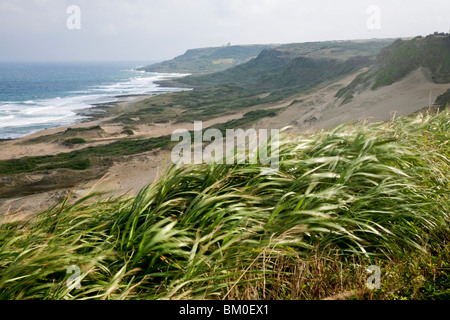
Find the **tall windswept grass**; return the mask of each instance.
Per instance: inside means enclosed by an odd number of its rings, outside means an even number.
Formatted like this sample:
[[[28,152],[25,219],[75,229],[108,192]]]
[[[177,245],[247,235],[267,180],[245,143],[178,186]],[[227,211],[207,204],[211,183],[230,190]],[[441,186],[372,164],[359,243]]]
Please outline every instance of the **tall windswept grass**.
[[[436,115],[422,114],[389,122],[366,125],[346,124],[331,130],[298,137],[286,136],[281,141],[279,171],[273,175],[261,175],[261,165],[205,165],[173,167],[157,182],[146,187],[134,198],[114,198],[91,203],[93,195],[73,203],[69,199],[25,223],[3,224],[0,228],[0,299],[286,299],[297,298],[318,299],[337,293],[364,287],[365,268],[371,264],[391,266],[396,262],[443,252],[448,255],[450,169],[450,114],[443,112]],[[81,271],[81,289],[67,285],[69,266],[78,266]]]

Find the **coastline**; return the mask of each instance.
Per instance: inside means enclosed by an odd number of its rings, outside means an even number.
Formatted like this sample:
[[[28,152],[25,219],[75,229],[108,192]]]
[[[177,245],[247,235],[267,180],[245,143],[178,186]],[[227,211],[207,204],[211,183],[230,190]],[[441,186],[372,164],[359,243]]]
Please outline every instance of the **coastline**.
[[[144,187],[159,177],[167,166],[171,163],[169,151],[158,149],[139,154],[123,157],[123,159],[110,164],[107,169],[99,168],[86,172],[80,172],[63,169],[29,173],[22,173],[9,176],[0,176],[0,224],[9,221],[15,221],[27,219],[36,213],[59,203],[70,193],[72,201],[81,198],[93,189],[97,193],[104,193],[106,197],[123,195],[134,196]],[[0,146],[5,151],[0,154],[0,161],[27,157],[48,156],[80,150],[92,146],[99,146],[129,138],[123,131],[125,124],[110,121],[117,117],[109,113],[107,109],[116,107],[127,108],[138,102],[156,96],[154,95],[128,96],[129,100],[94,106],[88,111],[103,115],[94,119],[85,119],[76,124],[41,130],[32,134],[16,139],[0,141]],[[56,141],[46,141],[34,143],[29,143],[31,141],[62,134],[68,130],[95,127],[99,125],[104,132],[104,136],[95,137],[87,144],[72,146],[67,146]],[[177,129],[193,130],[193,123],[172,123],[164,123],[142,124],[135,126],[134,139],[145,139],[169,135]],[[204,122],[205,127],[243,117],[243,113],[237,113],[232,115],[220,116]],[[96,110],[106,110],[106,112],[97,113]]]
[[[290,97],[285,100],[264,105],[257,105],[251,108],[213,117],[203,122],[203,128],[241,118],[245,112],[258,109],[282,108],[281,112],[275,117],[264,118],[252,124],[253,129],[292,127],[292,133],[307,132],[330,128],[339,123],[358,121],[388,121],[394,116],[409,115],[422,109],[448,88],[448,84],[435,84],[430,82],[420,69],[398,83],[375,91],[363,92],[346,105],[342,105],[334,97],[337,89],[350,83],[357,74],[350,75],[337,81],[328,83],[311,91],[298,94]],[[103,168],[89,172],[86,177],[82,175],[87,172],[66,170],[51,170],[0,177],[0,197],[2,192],[2,187],[7,186],[21,190],[31,187],[37,188],[39,192],[32,194],[14,194],[6,198],[0,198],[0,224],[2,213],[18,213],[10,218],[21,220],[60,202],[67,194],[71,193],[74,201],[86,194],[92,187],[97,192],[103,192],[108,197],[115,197],[123,195],[134,196],[144,187],[157,179],[170,162],[170,151],[159,148],[154,148],[147,152],[125,156]],[[104,117],[100,117],[95,120],[81,122],[74,125],[43,130],[19,139],[0,142],[3,151],[0,155],[0,160],[15,159],[30,156],[53,155],[75,151],[94,146],[106,145],[116,141],[127,141],[131,137],[123,131],[130,124],[112,121],[117,115],[103,113]],[[132,140],[147,139],[169,135],[177,129],[193,130],[194,123],[172,121],[161,123],[154,122],[150,123],[137,122],[133,126]],[[68,129],[90,128],[100,126],[101,133],[93,129],[88,138],[89,144],[67,146],[57,140],[53,141],[44,137],[54,135],[61,138]],[[129,97],[130,101],[123,101],[101,106],[93,106],[93,111],[113,107],[128,108],[142,100],[153,97],[145,95]],[[69,187],[63,187],[67,180],[78,181]],[[31,139],[37,139],[34,143],[25,142]],[[22,183],[26,188],[22,187],[16,183]]]
[[[120,106],[124,108],[155,95],[150,94],[146,95],[134,95],[120,96],[120,98],[129,98],[128,101],[119,101],[94,105],[90,108],[78,111],[82,117],[79,122],[73,124],[68,126],[61,126],[40,130],[34,133],[15,139],[4,139],[0,140],[0,147],[2,147],[2,152],[0,155],[0,160],[16,159],[30,156],[49,155],[76,150],[77,148],[67,148],[51,143],[45,143],[34,146],[29,146],[23,143],[28,140],[63,132],[69,129],[83,128],[101,125],[107,121],[111,120],[115,117],[110,114],[108,109]],[[9,221],[24,220],[31,216],[38,211],[47,209],[63,200],[69,193],[73,191],[73,187],[67,188],[57,188],[33,194],[27,195],[18,194],[14,195],[0,195],[0,224]],[[24,174],[24,179],[32,182],[48,181],[54,175],[53,171],[42,174]],[[0,187],[6,185],[14,186],[15,183],[14,178],[0,177]],[[77,190],[73,196],[73,200],[82,196],[89,190]],[[84,186],[89,188],[97,180],[94,180]],[[80,146],[81,149],[86,146]]]

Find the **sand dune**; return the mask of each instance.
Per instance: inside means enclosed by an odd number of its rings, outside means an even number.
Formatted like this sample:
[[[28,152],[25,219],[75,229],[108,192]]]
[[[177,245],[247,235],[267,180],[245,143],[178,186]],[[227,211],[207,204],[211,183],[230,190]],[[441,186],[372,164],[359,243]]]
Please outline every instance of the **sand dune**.
[[[257,127],[277,127],[292,126],[298,131],[305,131],[331,128],[342,123],[354,121],[385,121],[390,119],[394,116],[403,116],[411,114],[428,106],[434,102],[436,98],[450,88],[450,84],[435,84],[428,79],[426,70],[420,68],[410,74],[401,81],[389,86],[383,87],[373,91],[369,89],[358,94],[347,104],[341,105],[342,100],[338,100],[334,97],[337,91],[351,82],[355,75],[350,76],[310,94],[298,95],[295,99],[302,101],[291,106],[274,118],[264,120],[258,123]]]

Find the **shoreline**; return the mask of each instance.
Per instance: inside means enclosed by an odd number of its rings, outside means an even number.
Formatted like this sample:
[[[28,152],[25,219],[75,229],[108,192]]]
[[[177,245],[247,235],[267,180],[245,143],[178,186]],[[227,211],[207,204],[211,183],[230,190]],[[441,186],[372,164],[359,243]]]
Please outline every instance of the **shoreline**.
[[[91,188],[95,188],[95,192],[103,193],[107,196],[134,196],[144,187],[159,177],[167,166],[171,164],[169,151],[157,148],[143,153],[124,156],[120,159],[114,160],[106,170],[98,167],[79,172],[66,169],[58,169],[16,174],[7,176],[0,176],[0,212],[0,224],[6,221],[15,221],[27,219],[35,214],[61,202],[67,194],[72,194],[71,200],[77,200],[90,192]],[[115,123],[109,121],[117,117],[102,113],[103,117],[93,120],[87,120],[68,126],[63,126],[40,130],[32,134],[16,139],[0,141],[0,145],[5,151],[0,154],[0,161],[27,157],[50,156],[85,149],[91,146],[100,146],[129,138],[128,134],[122,134],[123,130],[127,125],[119,121]],[[69,147],[57,141],[30,142],[30,140],[65,134],[67,129],[88,128],[99,126],[104,132],[104,136],[94,138],[89,143]],[[184,129],[193,130],[193,123],[177,123],[173,121],[168,123],[139,124],[135,126],[135,133],[132,137],[137,140],[158,137],[170,134],[177,129]],[[107,105],[93,106],[93,109],[117,107],[125,108],[156,95],[132,95],[130,100],[113,102]],[[204,121],[204,126],[211,126],[215,124],[241,118],[243,114],[238,112],[231,115],[221,115],[209,120]],[[70,187],[64,186],[74,180],[78,180]],[[32,194],[26,193],[30,189]]]
[[[122,189],[124,194],[133,189],[131,184],[128,191],[121,187],[120,179],[127,176],[129,169],[121,170],[121,164],[115,163],[106,172],[84,182],[78,183],[70,187],[57,187],[30,194],[4,194],[0,199],[0,224],[7,222],[22,221],[27,219],[39,211],[45,210],[61,202],[67,195],[72,194],[72,200],[78,199],[86,194],[96,185],[100,184],[96,192],[116,193],[117,189]],[[84,128],[98,126],[116,117],[106,113],[107,109],[119,106],[126,107],[142,100],[150,98],[155,95],[127,95],[128,101],[118,101],[105,104],[92,105],[87,111],[90,117],[71,125],[44,129],[16,139],[6,139],[0,140],[0,146],[7,151],[0,154],[0,160],[16,159],[30,156],[49,155],[73,151],[77,149],[68,149],[50,142],[30,146],[24,145],[25,141],[35,138],[43,137],[64,132],[69,129]],[[43,173],[29,173],[0,177],[0,187],[9,184],[14,188],[15,184],[25,180],[32,184],[38,184],[44,181],[52,182],[58,175],[54,169]],[[140,174],[135,177],[152,179],[156,176],[154,170],[149,172],[150,176]],[[103,110],[100,117],[95,110]],[[153,162],[161,160],[153,156]],[[95,119],[92,118],[92,112],[96,113]],[[135,164],[136,160],[129,162]],[[146,157],[140,157],[141,161]],[[127,167],[126,161],[123,166]],[[114,168],[113,172],[109,171]]]
[[[121,101],[117,101],[102,103],[92,104],[87,108],[78,110],[74,110],[75,114],[81,118],[76,120],[73,124],[65,125],[61,125],[53,127],[45,128],[29,134],[16,138],[0,138],[0,143],[11,141],[17,141],[33,137],[49,131],[60,131],[64,129],[71,128],[76,128],[83,124],[98,121],[113,117],[108,113],[108,109],[116,107],[120,105],[128,104],[132,104],[140,101],[158,95],[156,94],[149,94],[123,95],[115,96],[113,98],[130,98],[132,99]]]
[[[110,116],[107,110],[123,103],[134,102],[142,98],[147,98],[163,94],[189,90],[193,89],[186,86],[181,87],[171,86],[162,86],[159,82],[175,80],[175,79],[186,76],[191,74],[171,73],[173,74],[152,72],[152,74],[157,75],[160,79],[151,80],[157,86],[154,88],[146,88],[145,93],[118,93],[104,94],[105,102],[93,103],[86,102],[84,108],[78,109],[69,109],[72,114],[68,115],[64,115],[62,119],[68,120],[65,124],[60,121],[48,122],[34,122],[27,124],[25,132],[20,133],[15,131],[15,126],[10,126],[6,125],[3,129],[9,129],[4,132],[4,137],[0,138],[0,143],[13,140],[18,140],[45,130],[55,129],[61,127],[67,127],[90,121],[100,120]],[[67,98],[76,98],[77,96],[71,96]]]
[[[121,104],[130,104],[138,102],[142,100],[156,96],[156,94],[151,93],[147,94],[125,95],[113,96],[117,99],[124,98],[128,98],[129,100],[118,101],[92,104],[89,108],[78,110],[76,112],[77,116],[84,117],[80,119],[80,123],[95,121],[105,118],[111,117],[111,114],[107,114],[110,109],[116,107]]]

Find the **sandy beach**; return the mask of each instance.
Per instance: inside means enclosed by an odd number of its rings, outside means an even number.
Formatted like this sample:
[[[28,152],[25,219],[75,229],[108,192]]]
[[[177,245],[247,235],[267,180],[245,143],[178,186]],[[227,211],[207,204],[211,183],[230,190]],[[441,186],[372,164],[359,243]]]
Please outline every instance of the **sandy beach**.
[[[123,195],[134,196],[144,187],[156,179],[170,163],[170,153],[166,151],[156,150],[137,155],[128,156],[122,161],[115,163],[98,179],[92,180],[74,187],[42,192],[33,195],[4,198],[0,198],[0,216],[7,216],[8,221],[19,220],[39,211],[44,210],[60,202],[66,195],[71,194],[72,199],[77,199],[85,195],[89,192],[102,192],[107,197],[114,195],[118,196]],[[0,160],[16,159],[31,156],[55,155],[89,147],[107,144],[128,137],[128,135],[123,133],[125,125],[109,122],[115,117],[107,117],[99,120],[83,122],[75,125],[43,130],[19,139],[0,142],[1,149]],[[101,136],[89,137],[89,143],[70,147],[56,142],[26,143],[30,140],[65,132],[68,128],[88,128],[100,125],[104,132]],[[194,123],[154,123],[134,126],[134,139],[145,139],[168,135],[178,129],[194,130]],[[223,116],[203,122],[204,128],[243,117],[242,112],[231,115]],[[36,173],[25,174],[23,178],[31,182],[39,182],[49,178],[48,174]],[[144,99],[152,98],[149,96],[140,96],[132,101],[116,103],[122,108],[126,108]],[[0,182],[5,184],[12,183],[7,177],[0,177]]]

